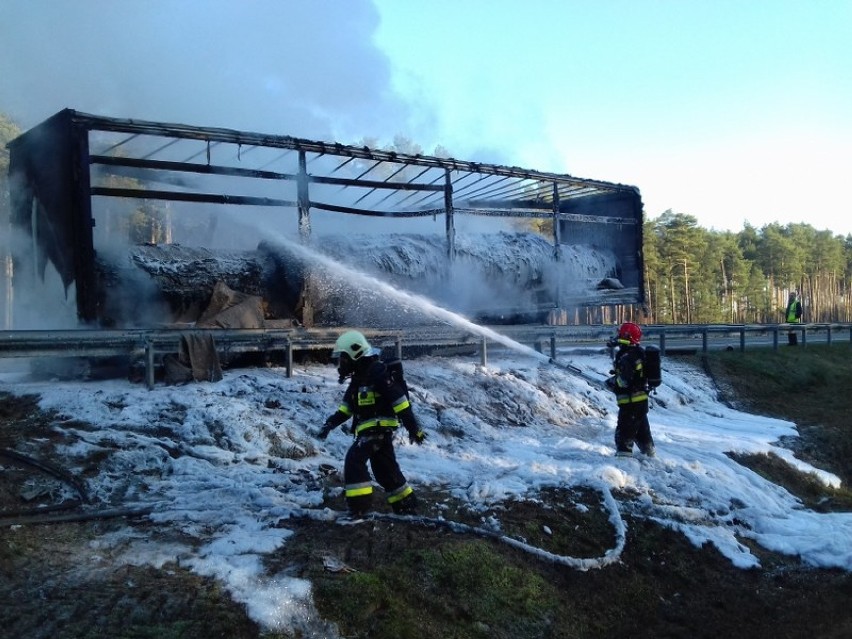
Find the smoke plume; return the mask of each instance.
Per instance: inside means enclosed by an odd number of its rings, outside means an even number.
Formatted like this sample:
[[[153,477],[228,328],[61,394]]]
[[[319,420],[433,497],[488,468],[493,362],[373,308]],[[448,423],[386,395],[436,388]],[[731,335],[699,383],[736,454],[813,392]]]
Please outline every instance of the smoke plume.
[[[137,3],[94,0],[83,2],[44,2],[28,0],[4,0],[0,7],[0,107],[27,129],[65,107],[111,117],[132,118],[354,142],[367,135],[388,139],[398,133],[413,134],[407,128],[408,106],[391,90],[389,61],[371,41],[380,21],[376,8],[367,0],[353,0],[344,4],[303,2],[204,0],[149,0]]]

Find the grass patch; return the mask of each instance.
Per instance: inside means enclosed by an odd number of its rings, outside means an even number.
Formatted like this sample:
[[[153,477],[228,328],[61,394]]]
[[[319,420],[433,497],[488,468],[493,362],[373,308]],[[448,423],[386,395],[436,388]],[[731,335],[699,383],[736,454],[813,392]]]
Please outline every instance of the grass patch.
[[[539,574],[509,562],[489,544],[469,541],[462,541],[421,553],[415,560],[424,567],[422,589],[443,618],[456,620],[460,631],[466,628],[460,636],[517,636],[527,634],[545,625],[545,613],[556,603],[557,595]]]
[[[770,454],[743,455],[735,454],[730,455],[732,459],[756,472],[769,481],[785,488],[792,494],[798,497],[806,507],[818,512],[852,511],[852,493],[845,484],[836,489],[828,486],[815,475],[811,473],[804,473],[792,467],[785,461],[776,455]]]
[[[370,572],[355,572],[338,579],[323,579],[316,584],[315,594],[323,613],[337,620],[344,636],[396,639],[406,637],[411,639],[536,636],[547,624],[547,612],[556,605],[558,595],[542,576],[510,561],[487,543],[462,539],[436,547],[407,551],[395,563],[383,563]]]
[[[711,352],[704,356],[705,367],[723,388],[735,389],[735,395],[728,391],[724,398],[738,407],[749,412],[792,420],[797,424],[800,436],[784,442],[802,459],[841,478],[847,496],[852,477],[852,420],[848,418],[852,410],[852,355],[852,344],[815,345],[805,348],[755,349],[744,352]]]

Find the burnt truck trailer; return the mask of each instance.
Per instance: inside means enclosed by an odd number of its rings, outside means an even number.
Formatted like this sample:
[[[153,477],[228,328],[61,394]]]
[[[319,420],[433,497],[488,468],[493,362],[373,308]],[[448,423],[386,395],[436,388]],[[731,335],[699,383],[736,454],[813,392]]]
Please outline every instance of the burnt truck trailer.
[[[363,272],[403,290],[423,295],[445,307],[486,321],[510,318],[560,319],[582,307],[631,306],[644,304],[641,197],[636,187],[514,167],[234,130],[102,117],[65,109],[8,143],[11,222],[14,230],[12,290],[37,288],[48,267],[54,269],[67,295],[73,295],[79,325],[130,327],[197,321],[219,285],[259,299],[264,321],[289,321],[307,326],[336,324],[389,325],[417,315],[406,311],[378,313],[363,284],[352,281],[351,274]]]

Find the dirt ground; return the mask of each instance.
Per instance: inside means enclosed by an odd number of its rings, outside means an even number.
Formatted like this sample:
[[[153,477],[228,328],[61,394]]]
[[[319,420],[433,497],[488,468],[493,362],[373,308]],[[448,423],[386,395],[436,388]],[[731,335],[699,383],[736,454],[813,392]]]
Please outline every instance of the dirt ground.
[[[174,566],[160,570],[149,567],[130,566],[116,561],[98,541],[103,536],[127,526],[146,528],[145,518],[111,517],[73,521],[86,506],[72,485],[74,478],[63,473],[61,459],[55,459],[51,452],[57,434],[50,426],[50,417],[38,411],[34,398],[16,398],[0,394],[0,569],[0,636],[5,638],[188,637],[259,637],[259,629],[247,616],[242,606],[232,602],[216,583]],[[43,469],[8,454],[9,450],[24,453],[24,457],[44,463]],[[32,521],[70,519],[40,525]]]
[[[0,455],[0,637],[59,638],[276,637],[262,633],[240,604],[233,602],[217,583],[167,563],[162,569],[132,566],[116,560],[98,539],[127,525],[152,536],[159,534],[144,517],[123,516],[63,521],[81,511],[69,480],[49,471],[61,469],[62,459],[51,459],[52,444],[59,435],[50,427],[50,417],[38,411],[34,399],[0,396],[0,450],[12,449],[56,465],[41,469],[7,455]],[[774,637],[852,637],[852,577],[843,571],[809,569],[797,561],[752,548],[764,566],[759,570],[738,570],[711,548],[697,549],[677,533],[627,516],[628,539],[620,562],[605,569],[579,572],[542,560],[504,544],[489,541],[502,562],[540,576],[550,592],[559,593],[546,620],[523,637]],[[347,573],[382,570],[407,557],[406,561],[422,561],[435,548],[447,553],[472,541],[447,529],[380,520],[347,527],[306,520],[299,523],[285,553],[268,557],[271,570],[284,570],[312,581],[319,612],[340,624],[343,637],[385,637],[380,611],[373,611],[372,627],[363,619],[343,618],[333,599]],[[506,503],[499,514],[504,529],[557,554],[596,557],[613,545],[613,532],[595,494],[555,492],[542,495],[540,502]],[[463,631],[469,611],[461,601],[443,603],[410,637],[442,637],[455,624],[457,637],[518,637],[497,624],[484,630]],[[466,513],[460,503],[434,511],[434,503],[447,503],[444,495],[423,493],[426,514],[475,524],[483,514]],[[409,595],[419,607],[442,598],[438,585],[419,582]],[[329,556],[341,564],[339,569],[329,570]],[[52,510],[64,499],[72,508]],[[588,510],[574,508],[577,503],[589,504]],[[52,523],[33,523],[48,517]]]

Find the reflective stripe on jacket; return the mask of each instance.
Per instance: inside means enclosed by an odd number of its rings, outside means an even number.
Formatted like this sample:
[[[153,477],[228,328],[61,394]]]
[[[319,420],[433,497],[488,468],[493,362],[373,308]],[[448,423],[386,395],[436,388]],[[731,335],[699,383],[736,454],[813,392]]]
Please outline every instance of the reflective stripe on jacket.
[[[409,431],[418,429],[405,389],[389,378],[385,365],[381,362],[375,362],[365,373],[352,379],[346,391],[342,403],[331,420],[336,426],[349,418],[353,418],[353,432],[356,436],[375,428],[397,429],[403,423]]]
[[[618,405],[630,404],[648,400],[648,393],[645,391],[638,391],[640,392],[624,394],[618,393],[616,395],[616,400]]]

